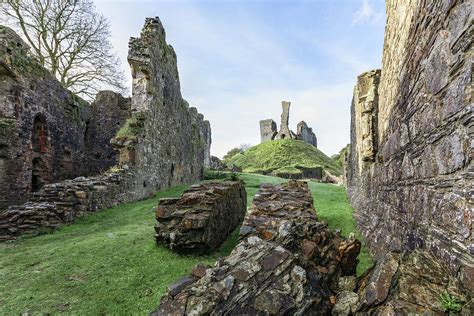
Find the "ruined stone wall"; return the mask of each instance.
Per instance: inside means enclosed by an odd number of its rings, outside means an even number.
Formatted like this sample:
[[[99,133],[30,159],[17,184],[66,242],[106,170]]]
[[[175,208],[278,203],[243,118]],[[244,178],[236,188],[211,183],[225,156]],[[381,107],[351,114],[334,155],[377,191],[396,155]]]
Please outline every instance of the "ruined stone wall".
[[[129,166],[134,169],[136,177],[134,190],[137,196],[142,197],[153,194],[158,190],[174,185],[184,183],[191,183],[202,178],[204,169],[204,163],[210,156],[209,152],[210,144],[210,130],[209,123],[203,120],[203,116],[197,113],[196,108],[189,108],[188,104],[181,96],[176,54],[171,46],[166,43],[164,29],[158,18],[148,18],[139,38],[131,38],[129,45],[129,54],[128,59],[132,70],[133,86],[131,106],[132,110],[132,116],[118,133],[113,142],[115,146],[120,152],[120,166]]]
[[[96,115],[101,115],[101,119],[108,120],[107,116],[113,118],[117,109],[111,106],[102,112],[100,101],[96,101],[96,106],[92,107],[86,102],[62,87],[60,83],[30,55],[28,47],[15,32],[0,25],[0,210],[10,205],[25,201],[29,192],[38,190],[43,185],[78,176],[93,175],[111,166],[115,163],[111,145],[103,138],[118,129],[118,125],[92,126],[98,122]],[[95,156],[98,150],[107,152],[107,158],[102,160]],[[98,136],[89,142],[93,128]],[[115,124],[123,123],[123,117],[118,117]]]
[[[0,82],[0,115],[0,142],[0,188],[3,195],[9,197],[12,191],[7,185],[25,185],[21,198],[30,202],[19,205],[11,205],[0,217],[0,241],[14,238],[25,233],[35,233],[44,228],[51,228],[70,223],[78,216],[122,203],[136,201],[153,195],[158,190],[172,185],[197,181],[203,176],[204,165],[209,153],[211,133],[210,125],[195,108],[191,108],[181,97],[175,55],[171,47],[166,45],[163,28],[157,19],[147,19],[141,38],[131,40],[130,57],[133,79],[133,96],[131,101],[109,91],[99,93],[91,107],[87,102],[79,102],[41,67],[37,68],[41,75],[30,82],[28,77],[18,77],[11,67],[12,60],[0,61],[0,76],[7,78]],[[32,145],[31,119],[38,111],[48,126],[41,125],[38,152],[48,158],[52,156],[47,175],[62,171],[65,178],[97,173],[114,166],[101,176],[83,177],[47,185],[31,194],[31,167],[25,167],[26,173],[20,169],[31,156],[37,154]],[[31,85],[42,85],[34,95],[23,95],[25,89],[31,89]],[[6,31],[13,33],[3,37],[8,40],[15,39],[15,44],[20,41],[10,29]],[[117,159],[111,147],[110,142],[118,151]],[[49,182],[56,181],[62,177],[52,177]],[[38,66],[27,62],[27,67]],[[26,68],[29,73],[37,69]],[[26,106],[25,99],[32,103]],[[65,155],[66,149],[71,153]]]
[[[155,227],[156,242],[167,247],[176,252],[197,254],[212,253],[226,240],[229,235],[242,221],[247,210],[247,195],[243,183],[239,181],[221,181],[193,185],[178,198],[167,198],[161,199],[156,210],[157,223]]]
[[[292,139],[296,138],[296,136],[289,128],[289,113],[291,102],[283,101],[282,102],[282,110],[280,128],[278,132],[275,136],[274,139]]]
[[[474,269],[472,241],[472,224],[474,204],[474,181],[472,176],[473,164],[472,160],[474,129],[472,97],[472,41],[473,37],[472,4],[468,1],[402,1],[388,0],[387,5],[387,23],[385,37],[382,71],[379,84],[377,71],[368,72],[358,78],[352,105],[351,149],[347,177],[350,198],[357,211],[355,215],[359,228],[366,238],[370,249],[377,255],[382,255],[388,250],[399,250],[419,248],[427,249],[449,264],[451,273],[458,275],[466,286],[474,285]]]
[[[62,225],[71,223],[77,218],[86,214],[135,200],[133,192],[129,186],[134,175],[128,170],[121,170],[115,173],[93,177],[81,177],[71,180],[67,180],[57,183],[45,185],[41,190],[30,195],[28,202],[18,205],[10,206],[0,214],[0,241],[10,240],[25,234],[35,234],[46,229],[54,229]]]
[[[312,129],[312,128],[308,127],[308,126],[305,121],[300,121],[302,122],[298,123],[297,128],[296,139],[298,139],[310,144],[317,148],[317,138]]]
[[[261,120],[260,123],[260,129],[261,143],[268,141],[273,140],[275,136],[277,133],[277,126],[275,122],[271,119],[267,119],[265,120]]]
[[[85,144],[88,149],[88,169],[100,172],[106,171],[107,168],[116,164],[117,162],[116,152],[109,142],[114,138],[117,132],[121,127],[130,115],[130,106],[131,102],[130,98],[125,98],[119,94],[111,91],[99,91],[94,101],[91,105],[91,111],[90,120],[86,120]]]
[[[317,147],[317,138],[315,134],[312,129],[305,123],[307,122],[301,121],[297,126],[297,134],[290,130],[289,125],[289,112],[291,103],[286,101],[282,101],[282,110],[280,128],[281,129],[277,130],[277,125],[272,119],[260,120],[260,129],[261,143],[272,140],[281,139],[298,139]]]
[[[213,269],[199,264],[193,271],[191,276],[184,277],[169,287],[158,308],[152,315],[329,315],[332,307],[331,297],[338,289],[340,277],[354,275],[357,263],[356,258],[360,249],[360,242],[352,238],[343,239],[338,235],[329,231],[327,224],[318,222],[312,202],[312,196],[307,184],[303,182],[291,181],[283,185],[262,185],[255,196],[252,207],[247,213],[240,230],[239,241],[229,256],[219,260]]]

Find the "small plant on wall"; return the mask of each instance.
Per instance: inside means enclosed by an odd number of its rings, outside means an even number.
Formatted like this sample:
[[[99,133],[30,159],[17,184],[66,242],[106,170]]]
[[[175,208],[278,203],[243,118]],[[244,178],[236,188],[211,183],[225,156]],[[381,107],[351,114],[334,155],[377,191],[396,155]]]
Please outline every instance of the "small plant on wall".
[[[461,311],[462,307],[462,302],[448,293],[447,292],[440,294],[440,302],[441,306],[445,312],[450,313],[457,313]]]

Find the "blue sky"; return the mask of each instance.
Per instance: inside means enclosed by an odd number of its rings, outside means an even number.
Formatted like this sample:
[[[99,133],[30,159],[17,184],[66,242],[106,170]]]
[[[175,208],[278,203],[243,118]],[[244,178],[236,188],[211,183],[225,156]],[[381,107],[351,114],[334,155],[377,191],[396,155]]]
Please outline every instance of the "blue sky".
[[[350,141],[350,105],[356,77],[362,72],[379,67],[381,63],[385,17],[385,4],[383,0],[242,1],[155,1],[96,0],[97,10],[110,19],[114,47],[122,61],[124,70],[129,74],[129,68],[126,62],[128,38],[132,36],[138,36],[146,17],[159,16],[166,30],[168,43],[174,47],[177,55],[183,97],[193,106],[197,107],[211,123],[213,141],[211,153],[221,157],[231,148],[244,143],[259,144],[259,120],[272,118],[279,124],[282,100],[291,101],[290,126],[295,131],[297,122],[304,120],[312,127],[318,138],[319,148],[329,155],[336,153]]]

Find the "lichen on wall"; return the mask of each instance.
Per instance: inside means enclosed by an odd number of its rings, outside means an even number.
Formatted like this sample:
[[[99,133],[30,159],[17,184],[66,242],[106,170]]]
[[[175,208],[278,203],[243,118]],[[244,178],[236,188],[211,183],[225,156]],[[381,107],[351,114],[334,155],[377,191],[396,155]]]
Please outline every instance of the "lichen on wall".
[[[352,106],[351,149],[348,161],[348,190],[352,204],[356,209],[355,215],[359,228],[365,236],[372,253],[382,255],[388,250],[409,250],[420,248],[428,250],[447,263],[453,275],[459,275],[462,282],[471,290],[474,283],[474,267],[472,239],[472,224],[474,204],[474,181],[472,177],[473,128],[472,83],[472,41],[473,37],[472,4],[467,1],[403,1],[387,0],[387,21],[382,68],[379,85],[377,82],[377,71],[368,72],[358,77]],[[367,98],[360,98],[366,90],[370,92]],[[366,107],[371,98],[372,106]]]

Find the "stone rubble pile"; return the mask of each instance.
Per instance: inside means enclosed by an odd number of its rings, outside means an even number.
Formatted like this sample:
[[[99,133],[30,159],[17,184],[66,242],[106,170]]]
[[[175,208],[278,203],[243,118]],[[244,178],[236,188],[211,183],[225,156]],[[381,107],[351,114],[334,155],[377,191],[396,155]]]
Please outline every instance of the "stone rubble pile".
[[[241,181],[222,181],[194,185],[182,194],[181,198],[162,198],[156,211],[156,218],[158,222],[155,227],[157,243],[165,245],[173,251],[188,253],[209,253],[217,249],[228,236],[243,220],[247,207],[247,194]]]
[[[213,315],[234,314],[239,315],[326,314],[330,312],[334,302],[333,290],[337,288],[339,277],[354,274],[361,243],[353,238],[344,241],[339,235],[330,232],[326,224],[318,222],[312,203],[312,197],[306,183],[293,181],[283,185],[262,185],[256,195],[251,209],[246,216],[240,231],[239,243],[228,257],[219,260],[213,269],[200,265],[194,268],[191,276],[185,277],[169,287],[158,308],[152,315]]]
[[[5,211],[0,212],[0,241],[9,240],[24,234],[35,234],[44,229],[54,229],[62,225],[72,223],[76,218],[86,214],[134,200],[133,193],[125,184],[130,174],[125,169],[119,172],[106,175],[86,178],[82,177],[53,184],[46,185],[39,191],[32,194],[29,202],[20,205],[8,207]]]

